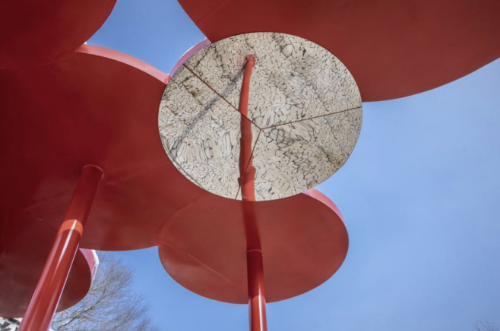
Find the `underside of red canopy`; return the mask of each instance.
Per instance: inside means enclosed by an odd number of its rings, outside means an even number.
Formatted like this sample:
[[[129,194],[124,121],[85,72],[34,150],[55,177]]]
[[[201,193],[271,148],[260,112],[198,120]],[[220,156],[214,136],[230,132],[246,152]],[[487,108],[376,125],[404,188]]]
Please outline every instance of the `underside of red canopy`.
[[[122,53],[95,46],[83,46],[64,58],[46,64],[3,71],[0,76],[0,109],[0,149],[3,161],[0,165],[0,206],[3,213],[1,217],[12,223],[21,222],[24,216],[34,217],[50,224],[57,230],[60,225],[83,166],[94,163],[105,171],[81,243],[81,247],[105,250],[127,250],[154,246],[154,237],[168,216],[199,197],[208,194],[190,182],[172,165],[161,144],[158,129],[158,107],[168,76],[145,63]]]
[[[161,232],[159,240],[159,255],[166,270],[175,280],[188,289],[202,296],[225,302],[248,304],[245,219],[252,216],[256,221],[262,248],[267,303],[288,299],[313,289],[329,279],[341,266],[346,256],[348,248],[348,234],[340,213],[335,205],[327,198],[313,188],[306,193],[278,200],[257,202],[248,202],[225,199],[213,195],[205,197],[178,212],[167,221]]]
[[[42,0],[26,0],[22,1],[1,1],[0,6],[0,69],[38,64],[51,61],[64,56],[71,52],[88,40],[101,26],[106,20],[114,7],[116,0],[51,0],[50,2]]]
[[[1,233],[0,248],[0,317],[22,317],[25,312],[37,284],[57,231],[48,224],[35,217],[24,215],[17,223],[6,223],[5,219],[0,220]],[[69,308],[81,300],[88,293],[97,265],[91,250],[80,249],[77,253],[66,286],[59,303],[58,310]]]
[[[465,0],[354,0],[350,1],[330,0],[265,0],[243,1],[211,0],[179,0],[180,4],[210,41],[214,42],[233,35],[254,32],[280,32],[299,36],[310,40],[326,48],[341,60],[352,73],[358,84],[364,101],[375,101],[403,97],[432,89],[462,77],[500,57],[500,21],[498,17],[500,10],[500,1],[494,0],[473,1]]]

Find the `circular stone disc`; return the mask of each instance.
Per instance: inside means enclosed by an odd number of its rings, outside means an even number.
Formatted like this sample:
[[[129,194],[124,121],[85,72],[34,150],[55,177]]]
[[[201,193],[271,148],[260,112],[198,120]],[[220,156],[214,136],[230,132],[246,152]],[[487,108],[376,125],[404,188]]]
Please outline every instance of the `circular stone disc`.
[[[195,293],[215,300],[232,303],[248,303],[246,259],[246,243],[243,213],[248,214],[250,208],[256,219],[260,235],[263,255],[266,301],[273,302],[287,299],[304,293],[318,286],[330,278],[340,267],[346,256],[348,248],[348,235],[340,213],[333,203],[320,193],[310,189],[309,195],[301,194],[281,200],[257,203],[233,201],[222,199],[212,195],[204,198],[180,211],[166,223],[160,235],[159,254],[163,265],[171,277],[184,287]]]
[[[159,127],[162,143],[169,157],[180,171],[195,184],[217,195],[235,199],[241,199],[239,183],[240,129],[241,121],[250,121],[252,130],[252,162],[256,170],[255,187],[257,200],[271,200],[296,195],[326,180],[344,164],[354,148],[361,128],[362,108],[360,93],[353,78],[345,66],[327,50],[303,38],[277,33],[252,33],[227,38],[202,49],[179,67],[165,90],[160,106]],[[238,110],[244,67],[249,54],[255,56],[256,62],[251,76],[250,91],[247,117],[243,117]]]

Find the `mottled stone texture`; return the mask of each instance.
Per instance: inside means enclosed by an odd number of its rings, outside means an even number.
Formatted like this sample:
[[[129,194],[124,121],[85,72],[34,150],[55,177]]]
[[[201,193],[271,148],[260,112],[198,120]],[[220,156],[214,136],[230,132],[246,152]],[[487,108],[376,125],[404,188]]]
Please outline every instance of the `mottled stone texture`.
[[[244,67],[248,55],[254,55],[257,60],[251,77],[248,120],[252,121],[253,137],[253,163],[257,171],[255,183],[257,200],[272,200],[297,194],[315,186],[329,177],[343,165],[351,153],[359,135],[362,117],[361,98],[354,79],[340,61],[325,49],[302,38],[276,33],[253,33],[226,38],[201,50],[186,62],[176,73],[166,89],[161,102],[159,120],[160,135],[166,151],[175,164],[189,179],[204,189],[225,197],[241,199],[238,188],[239,168],[239,145],[241,116],[237,109]]]
[[[222,99],[207,86],[184,67],[181,67],[169,84],[160,106],[159,125],[161,139],[164,147],[173,162],[184,175],[199,186],[209,191],[225,197],[234,198],[238,191],[240,140],[240,125],[242,117],[239,112]],[[259,129],[255,126],[254,142],[258,135]]]
[[[311,188],[327,179],[344,164],[353,150],[359,134],[362,111],[361,106],[348,111],[263,129],[260,135],[254,151],[253,163],[256,169],[256,199],[261,200],[278,199],[304,192],[306,188]]]

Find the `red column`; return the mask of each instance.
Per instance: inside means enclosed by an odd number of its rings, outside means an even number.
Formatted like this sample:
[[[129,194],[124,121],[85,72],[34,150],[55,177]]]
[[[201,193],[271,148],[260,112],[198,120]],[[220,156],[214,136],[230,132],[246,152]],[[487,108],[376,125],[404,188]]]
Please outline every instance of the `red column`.
[[[250,85],[250,79],[255,60],[254,56],[249,56],[246,65],[242,85],[240,97],[239,110],[242,115],[241,122],[240,157],[239,163],[241,192],[243,201],[250,203],[245,203],[243,208],[247,246],[247,270],[250,320],[250,331],[267,331],[266,310],[263,261],[259,231],[252,203],[255,201],[255,169],[252,163],[252,126],[251,121],[247,119],[248,113],[248,104]]]
[[[247,118],[248,114],[248,104],[251,74],[255,61],[254,56],[249,56],[246,65],[241,89],[239,105],[239,111],[242,115],[240,125],[241,132],[240,145],[240,157],[239,161],[240,179],[242,198],[245,201],[255,201],[255,188],[254,184],[255,174],[255,169],[252,163],[252,122]]]
[[[91,165],[86,165],[83,169],[69,206],[59,230],[35,290],[21,324],[19,331],[45,331],[49,329],[52,319],[57,307],[83,234],[83,229],[89,213],[96,192],[100,181],[103,175],[103,171],[99,167]]]
[[[254,249],[254,250],[247,250],[247,268],[248,282],[249,302],[250,324],[250,331],[267,331],[266,309],[265,290],[263,267],[263,259],[261,250]]]

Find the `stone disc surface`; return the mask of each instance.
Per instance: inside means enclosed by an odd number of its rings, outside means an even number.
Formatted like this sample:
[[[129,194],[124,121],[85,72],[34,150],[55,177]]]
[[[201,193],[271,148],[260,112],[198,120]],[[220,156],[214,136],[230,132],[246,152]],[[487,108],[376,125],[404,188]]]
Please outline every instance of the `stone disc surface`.
[[[171,160],[184,175],[197,185],[215,194],[232,199],[241,199],[239,183],[240,126],[242,121],[251,121],[252,133],[253,164],[256,169],[255,187],[257,200],[272,200],[296,195],[319,184],[328,178],[344,164],[354,148],[360,132],[362,117],[362,107],[360,93],[354,80],[348,70],[336,57],[324,48],[305,39],[289,35],[276,33],[251,33],[228,38],[201,49],[178,68],[164,92],[159,110],[159,127],[162,143]],[[256,64],[251,77],[248,116],[242,116],[238,109],[244,66],[249,55],[255,56]]]

